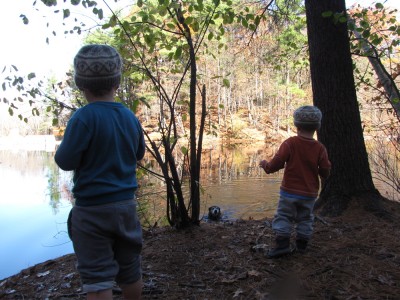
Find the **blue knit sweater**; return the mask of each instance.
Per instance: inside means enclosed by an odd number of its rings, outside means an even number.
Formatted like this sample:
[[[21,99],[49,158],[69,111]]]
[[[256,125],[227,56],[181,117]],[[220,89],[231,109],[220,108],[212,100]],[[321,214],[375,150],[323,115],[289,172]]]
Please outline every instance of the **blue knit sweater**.
[[[143,133],[140,123],[134,114],[120,103],[112,102],[93,102],[77,110],[67,124],[63,140],[55,154],[55,161],[62,170],[74,170],[73,182],[74,182],[73,192],[77,206],[90,206],[132,199],[137,188],[136,171],[137,161],[143,158],[145,151],[145,145]]]

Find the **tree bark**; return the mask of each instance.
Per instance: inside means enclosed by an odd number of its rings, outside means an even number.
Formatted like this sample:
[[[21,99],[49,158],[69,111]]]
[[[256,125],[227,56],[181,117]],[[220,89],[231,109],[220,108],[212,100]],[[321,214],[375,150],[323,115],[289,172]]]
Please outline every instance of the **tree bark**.
[[[316,209],[320,209],[322,215],[339,215],[347,208],[351,200],[362,199],[366,208],[380,210],[380,202],[381,196],[374,186],[368,160],[368,156],[364,141],[354,81],[348,34],[347,33],[347,23],[335,22],[333,18],[323,18],[323,12],[346,13],[345,0],[305,0],[307,22],[308,38],[313,97],[314,105],[320,108],[323,114],[322,125],[318,133],[319,140],[326,146],[332,165],[331,175],[324,183],[320,196],[316,204]]]

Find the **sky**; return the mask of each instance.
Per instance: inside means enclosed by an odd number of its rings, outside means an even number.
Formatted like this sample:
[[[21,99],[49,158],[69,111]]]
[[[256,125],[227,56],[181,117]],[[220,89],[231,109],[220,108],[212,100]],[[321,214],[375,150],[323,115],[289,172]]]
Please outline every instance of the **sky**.
[[[2,71],[4,66],[13,64],[21,71],[30,72],[34,71],[39,75],[44,74],[46,75],[53,74],[58,77],[63,75],[71,65],[74,56],[78,51],[82,43],[83,35],[72,34],[64,35],[64,30],[72,26],[66,27],[62,26],[63,22],[62,11],[57,14],[53,13],[54,10],[64,7],[63,1],[58,1],[59,5],[56,7],[49,8],[44,5],[38,0],[36,6],[33,5],[34,0],[3,0],[0,12],[0,31],[2,39],[2,45],[0,49],[0,67]],[[90,10],[85,10],[82,5],[76,6],[68,5],[71,12],[71,16],[64,20],[67,24],[73,25],[73,19],[76,17],[83,19],[87,25],[91,26],[95,25],[94,19],[91,15]],[[116,4],[113,0],[108,0],[108,2],[113,9],[120,8],[127,3],[127,0],[123,0]],[[101,0],[98,3],[103,9],[105,16],[110,12]],[[29,25],[23,24],[21,14],[26,15],[29,20]],[[57,33],[56,37],[51,33],[54,29]],[[49,43],[46,43],[46,37],[49,37]],[[51,24],[47,28],[47,23]]]
[[[34,0],[3,0],[0,12],[0,28],[2,40],[2,45],[0,49],[0,67],[2,71],[4,66],[14,64],[22,73],[34,72],[40,77],[41,75],[46,76],[54,75],[57,79],[62,80],[65,73],[71,65],[74,56],[81,46],[83,36],[75,35],[77,34],[64,36],[63,32],[65,27],[62,26],[62,13],[56,14],[52,13],[55,9],[59,9],[64,1],[58,1],[59,6],[55,8],[47,8],[38,0],[36,7],[41,9],[39,11],[32,6]],[[127,3],[131,3],[135,0],[124,0],[120,1],[116,4],[113,0],[106,1],[113,9],[126,7]],[[73,20],[74,16],[81,18],[83,14],[89,14],[78,7],[70,7],[72,16],[65,20]],[[346,3],[348,7],[355,3],[359,3],[363,6],[371,6],[376,1],[366,0],[347,0]],[[400,10],[400,0],[387,0],[385,5],[395,7]],[[24,25],[19,15],[24,14],[29,18],[29,25]],[[96,1],[102,6],[106,16],[109,11],[104,5],[103,1]],[[55,37],[50,33],[56,27],[57,34]],[[87,23],[93,25],[93,21],[89,18],[85,18]],[[45,27],[48,21],[52,24],[49,28]],[[46,37],[50,37],[49,44],[46,43]]]

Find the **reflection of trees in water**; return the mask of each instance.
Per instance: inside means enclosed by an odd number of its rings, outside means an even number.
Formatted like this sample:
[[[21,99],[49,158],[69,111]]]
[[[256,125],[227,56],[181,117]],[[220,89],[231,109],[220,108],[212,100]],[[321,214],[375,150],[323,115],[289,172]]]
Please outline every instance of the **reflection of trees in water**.
[[[241,146],[233,148],[223,148],[220,150],[211,150],[203,154],[203,159],[201,167],[202,184],[207,185],[211,183],[219,183],[226,182],[245,177],[260,177],[262,170],[258,167],[260,160],[268,158],[265,149],[261,148],[248,148]]]
[[[53,162],[49,163],[48,167],[46,169],[46,176],[48,181],[47,192],[46,196],[50,197],[49,198],[49,204],[52,209],[54,214],[57,214],[62,201],[66,200],[73,205],[74,199],[72,193],[72,172],[66,172],[61,170],[54,162],[53,156],[52,155]]]
[[[215,185],[219,185],[223,189],[223,184],[234,181],[238,179],[261,177],[263,170],[258,167],[260,160],[272,158],[273,154],[270,149],[240,145],[236,147],[223,147],[220,149],[208,150],[203,152],[201,167],[201,205],[205,205],[210,196],[207,192],[206,186]],[[143,226],[168,225],[165,218],[166,212],[166,194],[164,182],[150,173],[146,173],[142,175],[140,170],[138,178],[140,187],[137,193],[140,213]],[[152,157],[146,156],[140,163],[159,175],[161,172],[158,165]],[[187,170],[183,170],[183,155],[180,157],[176,156],[175,160],[178,165],[178,170],[183,174],[184,182],[183,189],[184,193],[189,193],[186,174],[188,174]]]
[[[201,200],[201,205],[205,205],[209,197],[206,186],[226,183],[237,179],[257,177],[261,175],[261,170],[258,166],[259,161],[264,158],[268,158],[272,155],[266,149],[253,147],[246,147],[241,145],[236,147],[224,147],[220,149],[208,150],[204,151],[201,167],[201,183],[202,187]],[[67,172],[60,170],[54,161],[54,153],[42,151],[14,151],[2,150],[0,153],[0,160],[2,167],[12,169],[17,171],[23,176],[27,175],[42,177],[47,179],[47,189],[43,196],[48,202],[54,214],[58,213],[61,203],[66,200],[73,204],[74,200],[71,192],[72,186],[72,172]],[[139,208],[139,212],[144,226],[163,225],[167,225],[166,218],[166,206],[165,185],[163,181],[150,174],[141,174],[142,170],[138,170],[139,183],[141,187],[137,192]],[[189,195],[188,186],[186,181],[188,172],[183,169],[183,163],[184,155],[180,153],[180,156],[175,157],[178,167],[179,172],[184,175],[184,193]],[[141,163],[149,167],[149,169],[157,173],[161,173],[156,162],[149,156],[147,156]]]
[[[71,200],[71,194],[68,194],[67,190],[70,190],[71,174],[64,172],[58,168],[54,161],[54,152],[36,151],[25,151],[21,150],[17,151],[2,150],[0,153],[0,161],[3,167],[18,171],[23,176],[32,176],[46,178],[47,180],[47,186],[45,194],[43,196],[48,200],[54,214],[58,213],[60,204],[63,199]],[[22,185],[21,188],[25,188]]]
[[[43,174],[43,169],[48,162],[49,161],[49,157],[53,158],[53,153],[46,152],[42,151],[28,151],[18,150],[20,151],[0,150],[0,161],[2,165],[8,168],[19,171],[23,175],[30,175],[39,176]]]

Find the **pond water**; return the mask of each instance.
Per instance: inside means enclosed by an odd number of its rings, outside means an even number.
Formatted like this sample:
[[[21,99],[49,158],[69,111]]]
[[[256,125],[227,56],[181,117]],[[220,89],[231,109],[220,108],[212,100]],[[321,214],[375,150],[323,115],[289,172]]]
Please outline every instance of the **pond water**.
[[[20,151],[0,150],[0,280],[17,273],[24,268],[73,252],[72,244],[68,237],[65,223],[73,201],[70,191],[71,187],[71,172],[64,172],[57,167],[54,161],[54,152],[42,151]],[[261,147],[225,149],[206,151],[203,155],[201,170],[202,189],[201,212],[205,215],[209,206],[216,205],[221,207],[224,219],[260,219],[273,216],[277,204],[282,173],[266,175],[258,166],[259,161],[271,155],[271,150],[262,145]],[[141,179],[141,186],[138,199],[139,209],[142,213],[142,223],[144,227],[153,226],[156,222],[160,227],[165,223],[165,193],[163,184],[154,177],[145,177]],[[155,165],[151,159],[145,158],[144,164]],[[381,184],[376,183],[376,187],[381,190]]]
[[[17,273],[23,269],[41,262],[74,252],[66,230],[66,222],[68,214],[72,206],[72,200],[70,192],[71,185],[71,173],[60,170],[54,162],[54,152],[38,151],[18,151],[0,150],[0,230],[1,234],[0,251],[0,280]],[[225,149],[224,151],[208,152],[203,155],[204,161],[202,168],[203,189],[202,202],[202,213],[206,213],[208,206],[217,205],[221,207],[225,219],[252,218],[258,219],[273,215],[277,200],[281,175],[267,176],[257,167],[260,159],[260,150],[252,149],[248,151],[241,149],[231,150]],[[159,191],[158,195],[144,191],[139,199],[139,205],[146,206],[146,211],[155,215],[153,218],[143,220],[143,225],[151,225],[155,219],[164,217],[165,213],[164,193],[162,184],[155,185]]]
[[[22,151],[15,152],[5,151],[0,151],[0,180],[1,184],[0,195],[0,230],[1,234],[0,251],[0,279],[14,274],[25,268],[40,262],[73,252],[72,245],[66,232],[66,219],[72,204],[66,197],[62,197],[60,193],[53,193],[57,189],[55,179],[59,171],[53,163],[53,154],[48,152]],[[58,178],[69,178],[68,174],[60,173]]]

